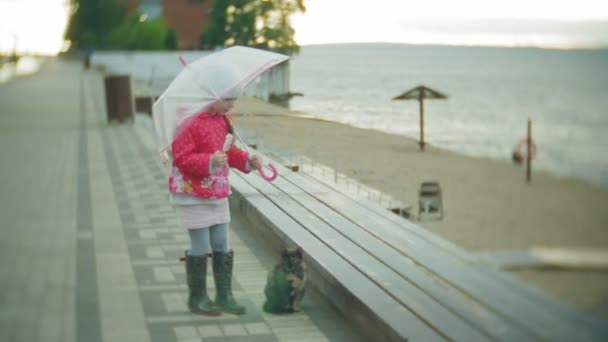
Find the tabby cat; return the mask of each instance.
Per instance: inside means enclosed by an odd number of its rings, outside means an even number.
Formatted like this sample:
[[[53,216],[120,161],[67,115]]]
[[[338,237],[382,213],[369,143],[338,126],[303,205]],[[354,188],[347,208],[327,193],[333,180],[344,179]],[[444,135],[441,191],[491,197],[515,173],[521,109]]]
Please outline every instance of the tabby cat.
[[[280,262],[269,272],[265,289],[266,301],[263,306],[264,311],[270,313],[290,313],[300,311],[300,304],[305,292],[305,284],[306,280],[305,265],[303,261],[303,251],[301,247],[294,249],[284,249],[282,253]]]

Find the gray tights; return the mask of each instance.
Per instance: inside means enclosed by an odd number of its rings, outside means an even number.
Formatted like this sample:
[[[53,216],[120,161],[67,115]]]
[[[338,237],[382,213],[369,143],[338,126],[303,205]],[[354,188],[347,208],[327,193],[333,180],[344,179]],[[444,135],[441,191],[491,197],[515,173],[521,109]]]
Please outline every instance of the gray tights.
[[[191,242],[191,247],[189,253],[192,256],[201,256],[210,253],[209,246],[211,245],[212,250],[218,252],[229,252],[228,223],[218,224],[206,228],[196,229],[188,229]]]

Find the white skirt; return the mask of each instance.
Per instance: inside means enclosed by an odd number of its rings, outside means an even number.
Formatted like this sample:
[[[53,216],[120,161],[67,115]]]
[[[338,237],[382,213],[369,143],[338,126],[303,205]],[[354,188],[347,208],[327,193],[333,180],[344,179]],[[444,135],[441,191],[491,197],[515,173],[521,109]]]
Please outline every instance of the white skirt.
[[[180,226],[189,229],[196,229],[207,228],[213,225],[218,224],[226,223],[230,222],[230,215],[228,198],[224,200],[216,201],[210,201],[210,203],[186,205],[175,205],[178,222]]]

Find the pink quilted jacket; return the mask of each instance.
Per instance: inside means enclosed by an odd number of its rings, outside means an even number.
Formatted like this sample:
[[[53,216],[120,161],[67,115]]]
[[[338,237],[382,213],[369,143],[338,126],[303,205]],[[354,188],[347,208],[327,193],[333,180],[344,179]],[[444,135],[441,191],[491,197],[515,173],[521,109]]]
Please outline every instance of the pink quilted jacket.
[[[221,151],[228,131],[228,127],[222,115],[213,115],[206,113],[201,113],[191,120],[183,130],[177,136],[171,146],[173,158],[173,167],[169,177],[169,191],[174,194],[184,194],[204,199],[219,199],[228,197],[230,190],[228,175],[229,171],[228,166],[235,168],[245,173],[249,173],[246,167],[249,155],[244,151],[239,149],[233,144],[226,153],[228,157],[228,165],[220,169],[210,173],[210,156],[217,151]]]

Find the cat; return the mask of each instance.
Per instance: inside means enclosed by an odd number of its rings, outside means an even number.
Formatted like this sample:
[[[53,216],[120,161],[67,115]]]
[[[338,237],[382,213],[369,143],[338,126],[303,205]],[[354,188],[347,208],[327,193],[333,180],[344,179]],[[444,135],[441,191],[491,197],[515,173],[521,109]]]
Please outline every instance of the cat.
[[[281,254],[281,261],[269,272],[264,292],[266,296],[266,300],[263,306],[263,310],[268,313],[291,313],[301,311],[300,303],[305,293],[306,275],[305,265],[303,261],[303,251],[301,247],[294,249],[284,249]]]

